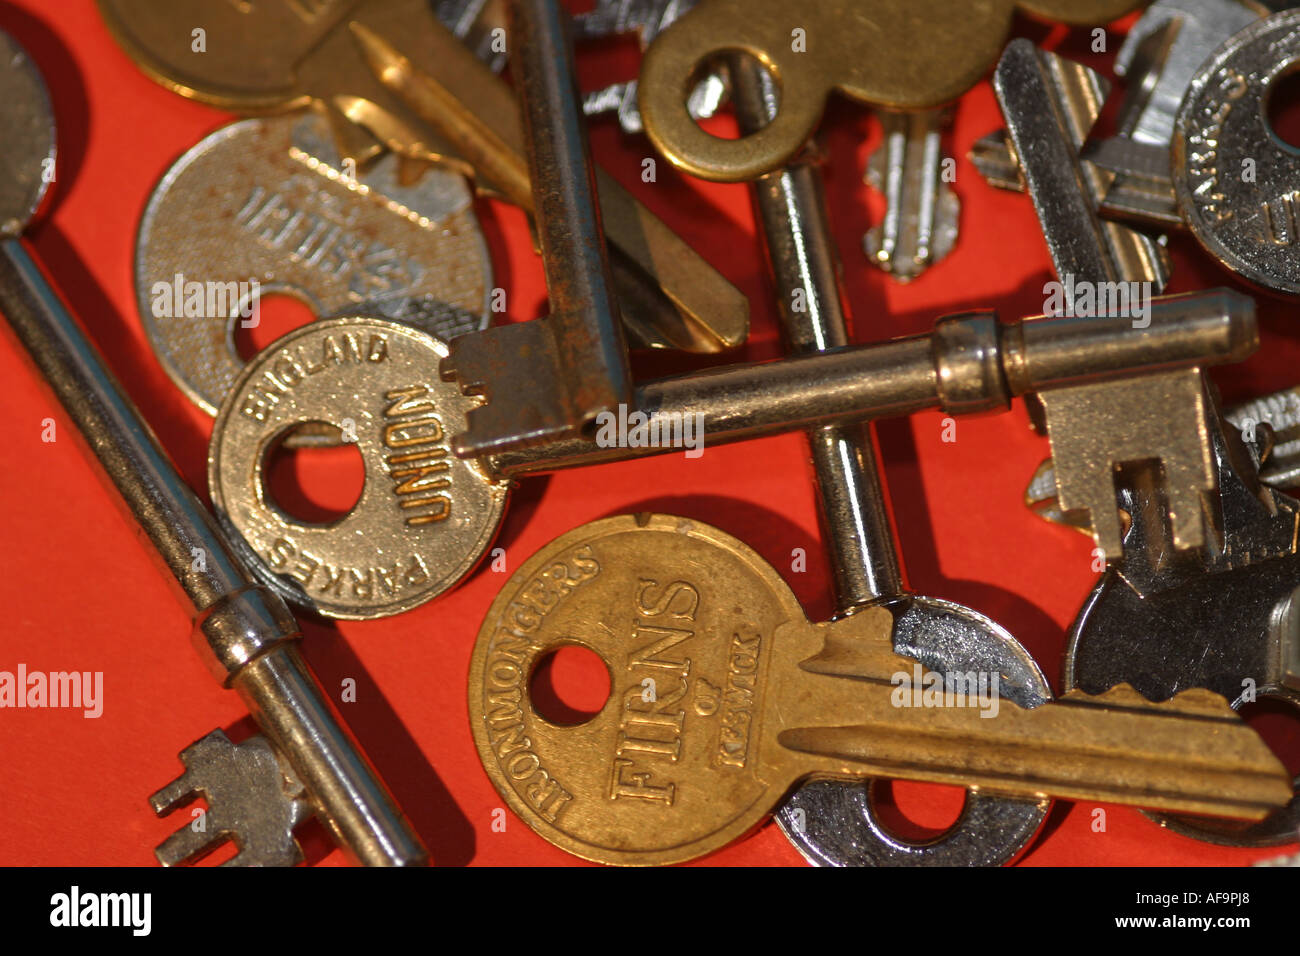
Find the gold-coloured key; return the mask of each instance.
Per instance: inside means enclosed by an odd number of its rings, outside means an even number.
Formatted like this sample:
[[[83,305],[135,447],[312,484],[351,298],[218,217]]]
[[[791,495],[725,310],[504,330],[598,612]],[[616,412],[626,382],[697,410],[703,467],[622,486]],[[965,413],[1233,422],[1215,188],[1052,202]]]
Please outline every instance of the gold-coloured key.
[[[340,155],[364,163],[388,146],[407,156],[439,160],[475,178],[489,192],[522,204],[528,194],[518,107],[508,87],[435,18],[426,0],[321,0],[269,3],[222,0],[99,0],[100,11],[118,42],[147,75],[176,93],[246,115],[272,113],[315,104],[330,118]],[[600,199],[610,245],[614,280],[633,347],[715,352],[740,345],[748,335],[749,303],[732,284],[608,176],[601,176]],[[499,154],[462,155],[463,139],[453,142],[431,128],[400,87],[403,69],[436,78],[498,134]],[[496,174],[512,165],[523,170],[523,189],[508,189]],[[378,48],[392,53],[375,71],[367,58]]]
[[[745,544],[706,524],[672,516],[644,514],[603,519],[578,528],[545,547],[518,570],[491,606],[473,651],[469,687],[471,722],[480,757],[499,792],[538,834],[578,856],[611,864],[662,864],[687,860],[720,848],[760,824],[793,784],[810,777],[886,776],[968,786],[1009,796],[1098,800],[1254,819],[1291,799],[1290,779],[1281,763],[1218,695],[1193,690],[1156,705],[1123,686],[1094,697],[1077,692],[1029,711],[999,697],[1000,674],[928,675],[916,661],[893,653],[891,611],[875,606],[829,624],[811,624],[777,572]],[[544,719],[532,705],[528,683],[537,665],[564,644],[594,650],[610,669],[611,695],[599,712],[585,723],[564,726]]]
[[[1006,41],[1015,10],[1076,24],[1109,22],[1141,5],[1140,0],[820,0],[815,3],[792,3],[787,0],[705,0],[659,35],[647,52],[640,80],[639,103],[647,134],[674,165],[704,179],[731,181],[754,179],[788,162],[803,146],[818,124],[827,98],[833,90],[874,105],[901,108],[935,107],[955,99],[977,82],[995,62]],[[780,86],[780,108],[770,125],[738,141],[719,139],[702,130],[686,109],[687,98],[711,58],[726,51],[745,51],[769,68]]]

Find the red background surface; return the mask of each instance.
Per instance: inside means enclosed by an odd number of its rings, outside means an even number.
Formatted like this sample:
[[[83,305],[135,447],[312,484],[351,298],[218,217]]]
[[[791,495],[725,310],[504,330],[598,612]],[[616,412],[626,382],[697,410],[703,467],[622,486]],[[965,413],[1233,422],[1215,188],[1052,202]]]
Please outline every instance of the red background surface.
[[[251,729],[238,698],[216,686],[188,645],[189,617],[74,438],[73,429],[5,331],[0,337],[0,403],[5,439],[0,445],[0,607],[0,669],[103,671],[105,705],[98,721],[71,710],[0,710],[0,864],[154,865],[152,848],[189,818],[155,819],[145,799],[180,772],[177,751],[217,726],[241,738]],[[190,482],[203,493],[209,421],[183,398],[153,358],[136,315],[131,277],[135,223],[157,179],[174,159],[229,117],[174,95],[145,78],[111,40],[90,0],[0,3],[0,25],[24,43],[48,79],[59,123],[60,155],[53,205],[30,234],[36,252]],[[942,443],[939,412],[881,424],[879,434],[904,561],[914,591],[967,603],[1003,624],[1033,652],[1058,690],[1065,630],[1094,582],[1088,540],[1033,517],[1021,504],[1023,487],[1048,450],[1019,404],[1008,414],[959,419],[956,443]],[[468,731],[465,684],[471,647],[486,608],[505,579],[483,566],[456,591],[405,615],[370,623],[303,621],[306,656],[331,693],[354,677],[358,700],[340,707],[440,864],[579,864],[508,813],[505,833],[492,830],[493,810],[504,805],[481,768]],[[924,332],[944,313],[994,306],[1007,318],[1040,313],[1051,266],[1029,201],[985,186],[964,156],[974,139],[1001,124],[987,81],[960,103],[950,150],[957,158],[963,237],[951,257],[907,287],[866,265],[860,237],[881,216],[881,198],[861,184],[864,162],[881,137],[869,110],[846,102],[832,104],[823,130],[829,200],[858,342]],[[710,522],[744,539],[781,570],[813,619],[828,616],[831,604],[804,441],[796,434],[714,449],[693,462],[678,455],[524,480],[514,495],[499,540],[512,570],[542,545],[584,521],[633,510],[658,509]],[[745,187],[687,181],[660,162],[658,183],[639,181],[647,143],[601,120],[592,125],[593,149],[605,166],[741,288],[753,303],[753,335],[736,360],[769,359],[781,351]],[[1163,831],[1130,809],[1109,806],[1106,833],[1091,831],[1091,805],[1060,804],[1023,864],[1243,864],[1281,851],[1220,850]],[[544,286],[521,213],[511,207],[479,204],[499,286],[507,290],[512,320],[544,312]],[[1294,384],[1300,344],[1285,305],[1260,297],[1265,349],[1247,364],[1213,373],[1229,401]],[[772,825],[706,861],[718,865],[800,865],[801,858]],[[960,791],[904,783],[894,795],[917,823],[941,827],[959,811]],[[1175,292],[1232,282],[1186,237],[1174,237]],[[326,504],[347,502],[349,470],[328,458],[297,463],[307,495]],[[584,85],[632,76],[637,49],[631,41],[580,53]],[[1110,58],[1091,55],[1086,34],[1020,21],[1016,30],[1109,72]],[[643,377],[710,364],[676,355],[637,358]],[[557,671],[558,690],[579,702],[592,696],[584,674]],[[312,862],[343,862],[318,834],[306,840]],[[58,441],[42,443],[42,419],[58,422]],[[795,547],[807,551],[806,572],[790,570]],[[1295,734],[1294,723],[1269,728],[1276,741]]]

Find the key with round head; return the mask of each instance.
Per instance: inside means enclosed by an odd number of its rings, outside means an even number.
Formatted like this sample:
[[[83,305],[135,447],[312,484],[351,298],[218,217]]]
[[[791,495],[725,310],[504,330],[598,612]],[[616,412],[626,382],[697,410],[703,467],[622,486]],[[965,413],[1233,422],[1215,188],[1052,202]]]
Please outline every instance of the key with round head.
[[[1107,23],[1139,5],[1138,0],[825,0],[795,5],[786,0],[704,0],[660,35],[647,52],[640,80],[640,106],[646,130],[654,144],[674,165],[702,178],[726,181],[752,179],[784,164],[800,151],[818,124],[827,98],[833,90],[872,105],[900,108],[927,108],[951,102],[976,83],[996,61],[1005,44],[1015,10],[1074,23]],[[731,51],[747,52],[768,67],[781,86],[781,104],[776,116],[763,129],[737,140],[716,139],[698,126],[685,107],[696,76],[716,55]]]
[[[1218,695],[1198,689],[1154,705],[1123,685],[1096,696],[1076,692],[1029,710],[1000,697],[998,673],[934,675],[892,646],[893,615],[874,606],[828,624],[809,624],[790,589],[770,565],[743,543],[700,521],[643,513],[598,520],[562,535],[521,565],[490,606],[473,649],[468,700],[475,743],[486,771],[510,806],[541,836],[578,856],[606,863],[647,865],[682,862],[716,850],[756,828],[793,785],[809,777],[885,776],[969,786],[1012,797],[1100,800],[1257,820],[1291,798],[1290,780],[1282,764]],[[602,659],[610,672],[611,695],[594,717],[576,724],[545,718],[534,705],[531,684],[539,663],[564,645],[584,646]]]
[[[186,598],[194,614],[193,644],[214,676],[243,699],[266,738],[289,765],[315,811],[334,838],[354,860],[375,865],[413,865],[427,862],[427,852],[372,766],[335,711],[297,648],[302,635],[287,607],[274,593],[257,585],[214,518],[180,476],[156,438],[20,240],[40,201],[54,155],[55,125],[43,79],[19,44],[0,32],[0,154],[9,173],[0,189],[0,310],[82,436]],[[227,761],[228,783],[239,787],[240,760]],[[262,862],[284,862],[282,842]]]
[[[162,10],[149,0],[101,0],[100,10],[118,42],[148,75],[177,93],[242,113],[280,112],[313,103],[327,113],[339,155],[363,165],[386,147],[419,160],[441,162],[473,178],[482,192],[533,209],[519,108],[509,87],[461,42],[458,33],[479,20],[465,20],[465,4],[443,4],[439,12],[454,16],[449,28],[438,21],[426,0],[296,0],[284,3],[232,3],[227,0],[183,0]],[[737,289],[612,179],[601,172],[599,188],[604,224],[611,241],[614,277],[634,346],[714,352],[739,345],[748,334],[748,303]],[[471,116],[488,133],[470,141],[455,126],[437,122],[445,107],[430,117],[425,91],[431,81],[448,91],[453,117]],[[201,51],[191,31],[204,31]]]
[[[221,127],[186,152],[164,174],[150,196],[136,234],[135,285],[141,321],[158,360],[188,398],[213,415],[246,364],[236,348],[237,328],[257,325],[260,310],[245,309],[238,290],[256,288],[251,306],[272,295],[294,296],[320,318],[365,313],[407,323],[445,339],[486,327],[493,280],[486,246],[464,178],[443,168],[427,167],[413,183],[402,182],[400,158],[390,153],[352,174],[335,151],[327,122],[314,111],[254,118]],[[200,306],[191,309],[193,288],[228,294],[199,296]]]

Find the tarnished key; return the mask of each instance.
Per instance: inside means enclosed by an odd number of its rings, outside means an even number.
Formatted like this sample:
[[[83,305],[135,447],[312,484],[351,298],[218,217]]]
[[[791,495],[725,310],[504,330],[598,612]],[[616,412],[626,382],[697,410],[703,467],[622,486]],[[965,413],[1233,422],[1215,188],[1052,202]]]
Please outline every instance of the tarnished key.
[[[1001,692],[1022,707],[1033,707],[1052,697],[1049,685],[1028,653],[1004,630],[983,615],[954,603],[908,593],[885,504],[884,483],[868,423],[810,429],[807,434],[814,467],[824,542],[829,550],[837,615],[848,615],[878,603],[894,613],[894,646],[935,673],[998,672]],[[906,840],[891,832],[879,818],[871,784],[822,781],[803,785],[777,811],[777,823],[811,863],[829,865],[996,865],[1008,862],[1026,847],[1047,817],[1048,800],[1008,800],[969,790],[961,818],[941,836],[920,842]],[[752,187],[783,330],[791,352],[804,355],[848,345],[847,321],[839,282],[839,263],[831,237],[819,169],[806,161],[763,177]],[[744,130],[759,124],[775,110],[775,92],[764,70],[734,57],[728,65],[736,114]],[[804,309],[795,308],[796,292],[803,292]]]
[[[1171,178],[1169,152],[1178,108],[1197,70],[1223,42],[1261,16],[1265,10],[1249,0],[1158,0],[1146,10],[1128,34],[1115,60],[1115,71],[1128,82],[1113,138],[1084,143],[1082,157],[1108,174],[1110,182],[1101,201],[1100,210],[1108,216],[1166,227],[1186,226],[1178,207]],[[969,157],[989,184],[1012,190],[1025,188],[1008,146],[1004,130],[978,140]]]
[[[1071,627],[1064,668],[1065,686],[1094,692],[1124,681],[1149,700],[1166,700],[1190,687],[1206,688],[1224,697],[1235,707],[1257,700],[1277,699],[1300,709],[1300,553],[1296,552],[1300,523],[1300,502],[1259,484],[1255,451],[1215,417],[1212,433],[1223,532],[1200,552],[1182,555],[1173,550],[1169,522],[1160,509],[1157,483],[1148,469],[1130,473],[1119,499],[1130,520],[1122,559],[1110,563]],[[1249,825],[1197,819],[1161,818],[1161,823],[1189,836],[1237,846],[1273,845],[1295,841],[1300,825],[1299,794],[1286,807],[1263,820]]]
[[[751,179],[785,165],[804,145],[820,121],[826,98],[836,91],[863,102],[894,108],[930,108],[955,100],[982,77],[999,56],[1017,9],[1039,16],[1077,23],[1107,23],[1139,5],[1140,0],[946,0],[828,0],[800,4],[782,0],[700,0],[696,7],[659,35],[647,52],[640,80],[640,105],[647,132],[654,144],[675,166],[703,178],[730,182]],[[700,128],[686,108],[684,88],[715,55],[738,50],[748,52],[766,65],[781,82],[781,107],[769,125],[739,140],[719,139]]]
[[[152,0],[100,0],[100,10],[117,40],[147,74],[174,91],[231,110],[248,113],[285,111],[314,101],[329,114],[339,156],[356,158],[360,167],[387,146],[408,156],[445,162],[491,192],[532,209],[518,108],[508,86],[433,16],[428,0],[364,0],[348,3],[233,4],[225,0],[179,0],[162,9]],[[604,224],[610,236],[618,294],[636,346],[714,352],[740,344],[748,334],[748,304],[742,294],[616,182],[602,174],[600,188]],[[465,138],[450,139],[409,96],[409,75],[435,79],[468,104],[467,111],[490,130],[495,151],[468,152]],[[195,53],[191,31],[203,23],[206,52]],[[505,168],[516,172],[515,189],[498,175]]]
[[[347,169],[336,154],[326,121],[311,110],[295,114],[244,120],[219,129],[190,149],[165,173],[151,195],[137,230],[135,280],[140,319],[159,362],[188,397],[213,415],[245,364],[234,341],[237,327],[251,321],[241,318],[239,290],[256,281],[259,296],[290,295],[304,302],[318,318],[363,313],[407,323],[444,339],[487,327],[492,280],[491,265],[465,180],[454,172],[431,166],[411,185],[401,183],[399,158],[389,153],[358,172]],[[190,310],[186,288],[235,290],[224,297],[225,312],[208,315],[208,304]]]
[[[455,341],[442,365],[443,378],[457,382],[465,394],[485,397],[487,403],[468,412],[466,429],[454,438],[456,453],[464,457],[525,446],[588,432],[600,413],[628,406],[632,395],[632,383],[619,311],[612,290],[585,127],[576,97],[572,46],[567,31],[567,15],[556,0],[513,0],[510,8],[514,50],[512,60],[524,118],[537,233],[545,270],[550,310],[547,318],[488,329]]]
[[[428,853],[339,717],[298,651],[299,628],[284,603],[249,574],[212,516],[188,486],[20,240],[44,192],[46,161],[54,159],[54,122],[44,82],[24,51],[8,36],[0,32],[0,154],[9,172],[0,188],[0,310],[69,415],[195,612],[193,644],[214,677],[242,697],[266,738],[291,769],[333,838],[355,860],[374,865],[409,865],[427,862]],[[249,863],[262,859],[254,846],[239,846]],[[265,862],[285,862],[278,849]]]
[[[1141,339],[1147,332],[1133,305],[1164,286],[1169,271],[1165,250],[1148,237],[1115,223],[1101,221],[1096,210],[1105,185],[1100,177],[1081,163],[1077,149],[1096,119],[1103,98],[1100,78],[1087,68],[1038,50],[1029,40],[1012,40],[996,70],[994,86],[1059,279],[1065,310],[1089,315],[1117,309],[1096,304],[1095,298],[1115,289],[1130,292],[1127,312],[1133,316],[1133,337]],[[1109,559],[1122,554],[1121,518],[1115,503],[1115,472],[1126,461],[1160,460],[1176,548],[1199,548],[1205,541],[1205,525],[1214,519],[1204,508],[1215,486],[1201,369],[1191,367],[1126,381],[1081,385],[1042,397],[1048,433],[1052,442],[1059,502],[1063,510],[1085,512],[1098,546]],[[1090,290],[1095,296],[1091,308],[1082,307],[1076,296]]]
[[[946,109],[905,112],[884,110],[878,112],[884,133],[884,142],[867,161],[866,180],[885,196],[887,206],[884,220],[864,236],[864,249],[870,263],[902,282],[909,282],[949,254],[958,236],[960,201],[943,176],[946,159],[941,139],[951,117]]]
[[[202,815],[175,833],[156,849],[156,857],[165,867],[195,863],[230,840],[239,848],[222,866],[293,866],[304,860],[294,832],[314,811],[297,776],[264,737],[257,735],[235,746],[221,730],[215,730],[179,753],[186,773],[150,797],[150,806],[162,817],[202,797],[209,807]]]
[[[660,31],[693,7],[697,0],[598,0],[594,8],[573,18],[575,38],[579,40],[595,40],[617,35],[636,34],[643,50],[653,41]],[[644,130],[637,102],[637,81],[632,80],[612,84],[586,94],[583,103],[584,114],[591,117],[612,113],[616,114],[621,128],[627,133],[639,133]],[[725,80],[717,71],[707,73],[689,96],[688,109],[693,117],[702,118],[712,117],[728,95]]]
[[[639,865],[681,862],[716,850],[756,828],[793,784],[809,776],[850,778],[876,775],[968,786],[1011,797],[1102,800],[1257,820],[1291,796],[1289,775],[1261,739],[1214,693],[1197,689],[1155,705],[1123,685],[1093,697],[1078,691],[1030,710],[1000,698],[993,674],[978,675],[947,693],[923,678],[921,664],[892,647],[893,615],[876,606],[827,624],[808,623],[791,590],[771,566],[742,542],[701,522],[655,513],[608,518],[579,527],[543,547],[516,571],[488,610],[472,652],[468,694],[474,740],[487,773],[504,799],[539,835],[574,854],[601,862]],[[537,665],[562,646],[576,644],[596,653],[610,670],[610,697],[592,718],[572,725],[547,721],[536,712],[530,688]]]

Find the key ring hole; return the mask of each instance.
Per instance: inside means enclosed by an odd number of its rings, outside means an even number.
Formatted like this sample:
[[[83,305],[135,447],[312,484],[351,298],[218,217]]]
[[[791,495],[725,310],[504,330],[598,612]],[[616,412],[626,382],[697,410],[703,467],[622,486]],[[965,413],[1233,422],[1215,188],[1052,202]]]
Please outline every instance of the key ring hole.
[[[534,710],[546,721],[557,726],[579,726],[590,721],[603,709],[610,697],[612,680],[609,668],[599,654],[582,644],[566,643],[541,656],[535,664],[529,678],[529,694]]]
[[[1263,106],[1267,123],[1273,136],[1284,144],[1296,150],[1300,150],[1300,60],[1286,66],[1269,84],[1265,92]]]
[[[935,842],[949,832],[959,820],[965,808],[968,790],[961,787],[873,777],[868,788],[868,799],[877,822],[887,832],[902,842],[917,846]]]
[[[365,483],[365,464],[355,439],[347,440],[344,430],[332,423],[317,421],[294,426],[279,433],[268,445],[261,464],[259,479],[262,484],[264,501],[291,520],[313,526],[334,525],[350,514],[361,499]]]
[[[781,99],[781,83],[773,68],[746,50],[726,50],[713,52],[697,64],[685,86],[687,107],[700,129],[716,139],[741,140],[753,135],[769,125],[779,112]],[[736,100],[750,105],[753,116],[742,118],[736,111]]]
[[[238,303],[231,330],[232,343],[235,352],[243,362],[251,361],[257,354],[283,336],[316,321],[319,316],[318,307],[305,295],[287,286],[264,286],[256,297],[250,300],[241,298]]]

